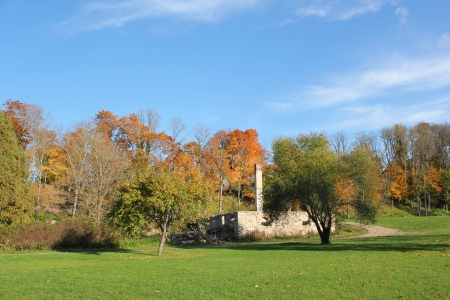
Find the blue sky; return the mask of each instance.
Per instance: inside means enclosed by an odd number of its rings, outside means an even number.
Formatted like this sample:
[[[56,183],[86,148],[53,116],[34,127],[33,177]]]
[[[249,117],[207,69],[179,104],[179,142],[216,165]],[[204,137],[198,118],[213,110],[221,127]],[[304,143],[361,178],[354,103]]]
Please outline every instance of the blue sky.
[[[330,134],[342,130],[350,134],[361,131],[371,132],[398,123],[413,125],[419,122],[441,123],[449,121],[450,97],[450,0],[322,0],[114,0],[52,1],[0,0],[0,102],[11,99],[40,105],[52,114],[55,122],[69,128],[77,122],[92,117],[102,108],[121,116],[136,112],[140,109],[152,108],[161,114],[163,131],[171,118],[181,118],[191,130],[197,124],[207,125],[213,133],[221,129],[256,129],[267,148],[275,136],[320,131]]]

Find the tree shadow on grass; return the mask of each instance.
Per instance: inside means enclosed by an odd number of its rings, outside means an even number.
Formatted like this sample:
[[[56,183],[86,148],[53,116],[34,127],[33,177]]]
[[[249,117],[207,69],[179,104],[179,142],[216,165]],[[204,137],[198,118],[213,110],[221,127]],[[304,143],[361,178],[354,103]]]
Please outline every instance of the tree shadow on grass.
[[[389,236],[373,238],[365,238],[346,240],[336,240],[327,245],[322,245],[318,243],[308,242],[298,242],[264,243],[244,244],[223,245],[219,248],[224,248],[232,250],[238,250],[273,251],[280,250],[285,251],[289,250],[298,251],[332,252],[347,251],[392,251],[399,252],[422,251],[437,251],[450,250],[450,234],[448,235],[424,235],[416,236],[412,235],[402,236]]]
[[[59,252],[78,253],[93,255],[98,255],[103,252],[129,252],[125,249],[119,248],[119,244],[117,241],[107,240],[98,241],[95,237],[92,232],[87,232],[83,233],[70,231],[64,235],[53,245],[52,249]]]
[[[99,255],[103,253],[132,253],[135,251],[127,249],[111,248],[91,248],[87,247],[85,248],[81,247],[79,248],[64,249],[58,248],[60,249],[54,249],[54,251],[66,253],[74,253],[90,255]]]

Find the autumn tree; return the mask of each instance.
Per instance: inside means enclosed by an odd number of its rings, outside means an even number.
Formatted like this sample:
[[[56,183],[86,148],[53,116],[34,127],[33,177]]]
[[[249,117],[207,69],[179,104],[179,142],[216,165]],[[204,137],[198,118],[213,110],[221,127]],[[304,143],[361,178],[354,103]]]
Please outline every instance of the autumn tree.
[[[444,170],[450,170],[450,124],[445,123],[443,124],[430,124],[430,133],[433,137],[432,141],[434,150],[433,155],[431,159],[431,165],[437,169]]]
[[[207,154],[206,149],[208,144],[211,137],[211,133],[209,128],[204,125],[197,125],[193,128],[192,133],[193,142],[189,148],[189,154],[192,158],[195,164],[198,168],[202,175],[206,178],[207,170],[207,164],[206,162],[207,158]]]
[[[96,221],[100,221],[104,214],[104,208],[103,206],[106,199],[111,196],[119,184],[120,185],[126,178],[126,171],[128,167],[128,164],[122,152],[110,142],[106,139],[104,134],[95,129],[93,129],[89,137],[88,144],[90,146],[88,159],[89,159],[90,170],[89,170],[91,190],[94,196],[93,206],[95,213],[95,217]]]
[[[402,166],[395,162],[392,162],[384,171],[384,175],[389,179],[387,190],[388,188],[388,196],[391,200],[392,207],[395,199],[398,203],[406,199],[408,195],[408,185],[405,179],[407,176],[406,171],[402,167]]]
[[[25,150],[30,140],[29,131],[25,126],[26,121],[25,120],[27,117],[25,113],[27,104],[21,102],[17,100],[13,101],[10,99],[3,104],[5,108],[4,113],[11,119],[14,130],[18,139],[20,143]]]
[[[273,156],[274,166],[269,182],[265,185],[264,199],[265,203],[264,208],[271,216],[276,218],[282,211],[294,210],[298,207],[307,213],[310,218],[315,224],[323,244],[328,244],[334,220],[340,206],[344,204],[344,195],[346,190],[351,187],[355,190],[354,199],[354,204],[360,219],[373,219],[376,211],[376,184],[374,176],[377,172],[378,167],[370,152],[366,148],[357,147],[346,155],[341,156],[332,151],[328,139],[322,134],[313,133],[306,135],[300,135],[296,138],[277,138],[273,144]],[[345,181],[345,187],[341,183]]]
[[[121,183],[127,179],[129,162],[124,154],[111,140],[104,131],[91,122],[79,123],[75,129],[64,136],[61,147],[65,152],[65,159],[67,166],[66,181],[68,185],[69,194],[73,196],[71,214],[74,218],[82,203],[83,210],[96,221],[100,221],[108,208],[107,201],[113,194]],[[80,199],[84,200],[80,203]]]
[[[159,129],[161,122],[161,117],[159,113],[155,110],[148,108],[150,109],[141,109],[137,114],[138,117],[141,124],[146,125],[150,131],[151,132],[157,132]]]
[[[441,171],[441,175],[439,185],[442,189],[438,199],[446,211],[449,211],[450,199],[450,170],[444,170],[446,171]]]
[[[29,186],[26,180],[28,176],[27,161],[25,155],[15,132],[13,124],[10,118],[4,112],[0,110],[0,228],[9,225],[23,221],[31,211],[32,203],[29,196]]]
[[[426,179],[430,178],[426,175],[430,172],[431,164],[430,164],[434,151],[432,139],[432,135],[430,133],[430,125],[427,123],[420,123],[410,129],[410,135],[411,169],[411,188],[413,192],[413,195],[417,202],[417,209],[419,216],[421,215],[422,205],[422,199],[424,202],[425,209],[427,206],[427,202],[429,199],[427,194],[428,186],[431,183]]]
[[[65,151],[64,162],[66,166],[66,171],[64,174],[64,184],[73,195],[71,202],[72,206],[71,213],[72,218],[75,218],[78,210],[79,199],[83,196],[84,189],[89,183],[88,177],[89,167],[88,154],[89,156],[89,146],[87,142],[89,140],[88,136],[88,131],[81,123],[72,131],[70,131],[65,134],[62,140],[61,147]]]
[[[253,179],[253,166],[256,164],[263,164],[264,156],[264,152],[258,140],[258,135],[255,129],[249,129],[245,131],[237,130],[237,129],[230,132],[230,139],[227,148],[229,164],[231,169],[229,177],[229,182],[237,184],[238,190],[237,199],[238,197],[238,204],[240,204],[242,197],[242,185],[244,184],[249,185],[251,180]]]
[[[347,135],[346,135],[344,131],[339,131],[332,135],[329,139],[333,148],[334,152],[340,155],[343,155],[348,153],[349,149],[349,139]]]
[[[184,140],[184,133],[187,129],[187,124],[180,118],[171,118],[169,122],[168,128],[169,130],[168,131],[170,135],[175,143],[182,143]]]
[[[385,189],[384,196],[386,200],[390,200],[393,207],[395,199],[398,201],[407,199],[409,195],[409,187],[408,183],[409,169],[409,138],[408,129],[405,125],[397,124],[396,125],[382,128],[380,132],[380,139],[383,146],[381,161],[384,167],[383,173],[385,184]]]
[[[223,213],[222,203],[223,205],[223,188],[225,183],[226,177],[230,169],[229,162],[229,154],[227,150],[230,140],[230,136],[229,131],[223,130],[219,130],[214,136],[210,138],[205,150],[207,158],[207,162],[209,171],[209,175],[213,177],[215,181],[218,186],[218,213],[221,214]]]
[[[159,115],[153,110],[141,111],[137,114],[131,114],[127,116],[119,117],[107,111],[101,111],[96,115],[95,122],[98,128],[106,133],[114,144],[125,153],[136,171],[137,175],[147,172],[150,165],[155,165],[164,159],[167,153],[170,152],[170,138],[163,132],[157,132],[155,131],[159,124]]]
[[[111,112],[109,111],[102,110],[98,112],[94,118],[94,121],[98,129],[105,133],[109,137],[111,141],[115,141],[117,137],[118,133],[119,121],[119,117]]]
[[[147,222],[152,222],[159,226],[161,230],[161,240],[157,251],[158,257],[162,255],[164,245],[171,225],[177,220],[192,221],[202,211],[202,207],[207,198],[208,194],[200,177],[192,177],[186,178],[175,172],[168,171],[164,169],[157,168],[154,172],[150,173],[146,178],[128,183],[121,189],[116,201],[112,205],[111,211],[109,217],[113,224],[124,228],[131,233],[135,233],[142,228]]]

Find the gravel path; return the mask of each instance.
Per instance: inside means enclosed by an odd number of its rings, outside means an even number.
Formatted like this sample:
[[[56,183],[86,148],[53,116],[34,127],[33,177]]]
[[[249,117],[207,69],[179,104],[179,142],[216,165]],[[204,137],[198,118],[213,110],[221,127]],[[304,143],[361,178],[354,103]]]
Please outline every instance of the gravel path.
[[[371,237],[386,236],[397,235],[402,233],[401,231],[397,229],[393,229],[380,226],[372,225],[367,225],[355,222],[346,222],[344,223],[356,226],[359,226],[367,230],[369,232],[365,234],[357,236],[347,237],[350,238],[360,238]]]

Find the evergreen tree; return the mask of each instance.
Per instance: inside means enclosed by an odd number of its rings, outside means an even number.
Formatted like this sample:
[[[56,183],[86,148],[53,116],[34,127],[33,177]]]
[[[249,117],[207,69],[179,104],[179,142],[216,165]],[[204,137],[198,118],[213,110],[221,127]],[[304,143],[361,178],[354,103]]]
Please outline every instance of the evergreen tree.
[[[13,127],[12,121],[4,112],[0,110],[0,228],[9,225],[23,221],[32,210],[32,203],[29,196],[29,185],[26,181],[28,174],[26,157],[22,147],[20,144]]]

